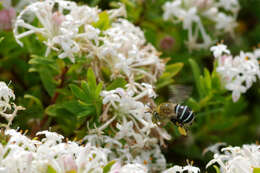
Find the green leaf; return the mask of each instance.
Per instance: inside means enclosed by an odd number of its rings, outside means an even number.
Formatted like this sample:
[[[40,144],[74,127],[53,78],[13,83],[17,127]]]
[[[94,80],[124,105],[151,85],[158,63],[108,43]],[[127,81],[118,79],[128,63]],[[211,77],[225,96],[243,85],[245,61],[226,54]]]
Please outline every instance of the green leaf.
[[[89,88],[91,92],[95,90],[96,88],[96,78],[94,73],[92,69],[90,68],[89,67],[87,74],[87,80]]]
[[[69,86],[74,96],[78,99],[85,101],[87,101],[88,96],[87,95],[81,88],[74,84],[70,84]]]
[[[45,109],[45,113],[51,116],[55,116],[53,117],[58,116],[61,115],[59,113],[61,108],[62,110],[62,106],[59,104],[54,104],[49,106]]]
[[[200,76],[199,80],[200,86],[200,90],[202,94],[203,97],[207,96],[209,92],[206,90],[205,82],[203,76]]]
[[[211,99],[212,97],[211,93],[210,95],[206,96],[202,99],[201,99],[199,103],[200,107],[201,108],[207,105]]]
[[[205,88],[209,93],[211,91],[212,87],[211,82],[211,78],[210,73],[207,68],[204,68],[204,80]]]
[[[54,78],[58,73],[59,75],[59,68],[55,60],[56,59],[54,59],[33,55],[31,61],[30,59],[29,64],[31,64],[31,66],[29,70],[29,72],[37,72],[40,74],[40,78],[46,91],[47,91],[50,96],[53,96],[55,92],[56,86],[57,88],[57,83],[54,79]]]
[[[105,165],[103,169],[103,173],[109,173],[109,171],[110,171],[112,167],[116,162],[117,161],[113,160],[111,161],[106,165]]]
[[[189,59],[189,63],[190,63],[194,78],[197,90],[201,99],[203,96],[203,94],[201,88],[200,77],[200,73],[201,75],[200,69],[198,65],[193,59]]]
[[[102,89],[103,85],[103,84],[101,81],[96,88],[95,95],[96,100],[97,99],[100,98],[100,93]]]
[[[167,65],[166,68],[165,72],[161,75],[156,84],[156,88],[159,89],[164,87],[168,85],[170,85],[175,81],[171,78],[173,77],[177,74],[178,74],[181,69],[182,69],[184,64],[182,63],[174,63],[176,64]]]
[[[108,11],[104,11],[100,13],[99,14],[99,20],[95,23],[92,25],[97,28],[98,28],[103,31],[104,30],[105,30],[111,27],[109,16],[107,12]]]
[[[175,64],[168,65],[166,66],[166,70],[165,71],[170,73],[171,74],[171,78],[172,77],[179,73],[179,71],[183,68],[184,64],[182,63],[173,63]]]
[[[62,103],[60,103],[62,108],[63,108],[72,113],[73,114],[77,114],[83,111],[85,111],[86,107],[79,103],[80,102],[76,100],[72,100],[70,101],[66,101]]]
[[[55,80],[54,81],[53,76],[51,72],[52,71],[50,71],[46,69],[40,69],[39,72],[41,80],[45,89],[51,97],[52,96],[53,96],[55,92],[56,86],[57,86]]]
[[[25,94],[24,97],[25,98],[33,100],[35,103],[41,107],[43,107],[42,102],[41,104],[41,100],[34,96],[29,94]]]
[[[166,78],[162,79],[163,78],[159,79],[157,83],[156,84],[156,89],[159,89],[172,84],[174,81],[174,80],[170,78]]]
[[[82,88],[84,92],[87,97],[87,100],[84,101],[88,103],[92,102],[95,97],[94,98],[94,93],[95,89],[91,90],[90,89],[88,83],[85,81],[81,81],[81,88]]]
[[[215,165],[213,165],[214,169],[215,167],[216,173],[220,173],[220,169]]]
[[[212,83],[212,87],[217,90],[221,89],[221,81],[220,77],[216,71],[216,67],[214,65],[214,69],[211,75]]]
[[[30,72],[33,71],[39,71],[40,68],[44,68],[49,70],[50,71],[55,74],[58,74],[59,72],[57,64],[55,60],[50,58],[42,57],[35,55],[31,55],[32,59],[29,60],[29,64],[33,65],[32,66],[29,70]]]
[[[48,165],[47,169],[47,173],[57,173],[55,169],[50,165]]]
[[[260,168],[253,168],[253,173],[260,173]]]
[[[86,117],[94,113],[95,111],[94,107],[93,106],[89,106],[87,110],[86,108],[86,110],[81,112],[77,114],[77,117],[80,118]]]
[[[117,88],[124,88],[127,83],[123,78],[116,78],[116,79],[112,81],[113,82],[109,84],[106,88],[106,90],[113,90]]]
[[[191,110],[198,111],[200,110],[200,106],[199,103],[192,98],[189,98],[188,102],[186,103],[193,109]]]

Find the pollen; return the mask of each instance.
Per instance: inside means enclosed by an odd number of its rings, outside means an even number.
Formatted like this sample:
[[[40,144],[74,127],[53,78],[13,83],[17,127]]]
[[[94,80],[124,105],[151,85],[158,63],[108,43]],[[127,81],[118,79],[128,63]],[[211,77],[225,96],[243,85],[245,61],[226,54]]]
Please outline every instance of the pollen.
[[[38,140],[38,137],[35,137],[31,140]]]
[[[249,57],[247,56],[244,58],[247,60],[249,60]]]
[[[145,160],[143,161],[144,165],[147,165],[148,164],[147,160]]]

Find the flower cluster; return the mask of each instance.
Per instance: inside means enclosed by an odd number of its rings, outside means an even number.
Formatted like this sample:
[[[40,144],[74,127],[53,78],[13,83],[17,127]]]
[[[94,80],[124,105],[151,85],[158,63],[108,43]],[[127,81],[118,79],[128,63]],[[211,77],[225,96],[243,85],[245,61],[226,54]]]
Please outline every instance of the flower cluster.
[[[163,7],[164,11],[163,18],[166,20],[170,20],[175,23],[182,23],[184,29],[188,31],[188,38],[187,43],[189,50],[207,48],[213,43],[213,41],[208,33],[207,35],[207,30],[203,23],[203,19],[205,18],[213,23],[215,28],[216,34],[224,32],[233,34],[233,31],[237,24],[236,19],[240,7],[237,0],[228,0],[230,1],[222,0],[174,0],[171,2],[166,2]],[[201,35],[202,42],[199,41]]]
[[[123,19],[119,19],[117,22],[113,23],[111,28],[110,28],[104,32],[105,36],[102,40],[103,40],[104,44],[99,48],[99,53],[98,57],[104,61],[109,67],[114,69],[112,77],[122,71],[128,78],[138,75],[143,75],[147,78],[152,82],[156,81],[156,79],[161,73],[164,69],[164,65],[159,58],[158,59],[159,54],[154,47],[150,44],[145,45],[146,41],[144,35],[140,28],[136,27],[131,23],[127,20]]]
[[[260,58],[260,50],[256,49],[252,52],[245,52],[241,51],[240,54],[234,57],[229,53],[231,52],[227,49],[227,45],[219,44],[216,46],[211,47],[211,51],[212,51],[214,56],[217,60],[218,62],[217,71],[221,76],[224,83],[226,89],[232,91],[232,97],[234,102],[235,102],[240,98],[240,94],[246,92],[252,85],[256,80],[258,76],[259,79],[260,77],[260,73],[259,62],[258,58]]]
[[[75,60],[75,56],[83,55],[94,60],[93,69],[97,69],[96,64],[100,64],[109,69],[113,69],[111,77],[124,76],[132,80],[136,76],[143,76],[144,80],[150,83],[155,82],[157,77],[161,74],[164,69],[164,64],[159,58],[159,54],[153,46],[149,44],[147,44],[142,31],[127,20],[118,18],[125,16],[126,12],[123,5],[117,9],[106,11],[102,11],[97,8],[92,8],[86,5],[79,6],[74,2],[59,0],[47,0],[45,1],[35,2],[25,8],[19,15],[16,20],[14,28],[14,34],[17,41],[20,45],[24,45],[19,39],[32,34],[36,34],[43,43],[47,46],[46,57],[52,49],[57,52],[60,58],[69,58],[73,63]],[[36,17],[40,24],[35,24],[35,22],[26,20],[28,15]],[[100,27],[100,22],[104,22],[104,28]]]
[[[53,132],[46,131],[38,132],[37,135],[42,140],[30,139],[23,134],[12,129],[1,131],[0,156],[1,161],[0,164],[0,172],[11,172],[15,173],[17,172],[30,173],[35,172],[39,173],[52,172],[62,173],[75,172],[89,173],[90,172],[101,173],[105,170],[110,173],[147,173],[165,169],[165,160],[158,147],[151,150],[140,153],[131,154],[128,147],[123,145],[118,141],[107,136],[89,135],[84,138],[85,144],[80,146],[79,142],[69,141],[63,142],[64,138],[63,136]],[[173,173],[187,171],[190,173],[198,173],[199,169],[190,165],[183,167],[175,166],[172,168],[165,170],[164,173]],[[148,169],[147,165],[152,166],[153,169]],[[157,159],[158,161],[152,160]]]
[[[125,141],[123,146],[120,142],[120,144],[117,148],[117,152],[119,152],[120,159],[126,163],[137,163],[144,164],[147,169],[152,172],[156,172],[164,170],[166,167],[166,161],[162,153],[161,154],[160,146],[157,144],[159,139],[162,146],[164,143],[164,139],[168,140],[172,137],[163,129],[154,124],[152,120],[152,114],[149,112],[147,112],[148,108],[144,103],[152,98],[156,96],[153,90],[151,85],[144,83],[140,84],[135,82],[133,85],[127,84],[126,89],[118,88],[114,90],[106,91],[102,91],[101,95],[103,98],[103,102],[105,109],[101,117],[101,121],[105,123],[99,127],[95,129],[90,129],[90,133],[99,134],[103,134],[106,128],[112,129],[114,133],[111,137],[117,141]],[[93,140],[93,136],[88,136],[85,138],[92,138],[89,141]],[[97,135],[95,141],[99,139]],[[122,149],[118,150],[121,146]],[[94,142],[95,145],[98,142]]]
[[[207,165],[207,167],[214,164],[214,163],[218,163],[220,167],[220,172],[223,173],[232,173],[237,172],[244,173],[253,172],[254,168],[259,168],[260,166],[260,159],[259,161],[260,155],[260,146],[255,144],[250,144],[252,145],[244,145],[241,147],[230,147],[222,148],[221,150],[222,154],[218,152],[214,154],[214,159],[211,160]]]
[[[152,144],[147,148],[142,148],[132,147],[131,144],[125,143],[124,144],[120,142],[122,140],[120,140],[115,137],[113,138],[108,136],[102,135],[98,135],[95,134],[91,135],[87,135],[84,139],[84,141],[86,141],[92,145],[95,146],[103,146],[107,149],[111,151],[111,152],[107,154],[108,159],[111,160],[116,160],[120,161],[121,164],[137,164],[142,165],[145,169],[146,170],[150,172],[156,172],[160,171],[165,170],[166,166],[166,161],[162,153],[161,152],[160,147],[156,144]],[[127,137],[126,140],[127,142]]]
[[[117,9],[105,11],[85,5],[80,6],[73,2],[61,0],[46,0],[33,3],[29,5],[19,14],[15,23],[14,32],[15,37],[18,43],[22,45],[22,38],[33,34],[47,46],[46,56],[52,51],[56,51],[59,58],[68,58],[73,62],[81,55],[91,60],[90,64],[98,80],[102,80],[100,67],[110,70],[111,74],[111,79],[121,77],[128,83],[122,88],[117,88],[113,90],[104,90],[100,93],[103,98],[103,112],[99,120],[99,126],[91,124],[95,128],[88,128],[88,134],[83,140],[85,146],[69,141],[62,143],[62,136],[47,131],[38,133],[47,136],[36,144],[33,144],[33,149],[27,151],[31,153],[29,161],[31,167],[25,165],[26,168],[19,168],[19,170],[36,169],[44,172],[47,169],[53,169],[59,172],[103,172],[103,168],[114,162],[109,172],[132,173],[163,172],[166,168],[166,160],[161,151],[159,143],[164,146],[164,140],[168,140],[172,138],[164,129],[153,122],[153,117],[151,109],[148,105],[155,106],[153,99],[157,96],[152,87],[165,68],[165,62],[159,59],[159,53],[152,45],[147,43],[143,32],[140,28],[135,26],[126,19],[120,18],[127,14],[123,5]],[[199,172],[190,165],[186,167],[170,168],[169,172],[180,171]],[[34,16],[35,20],[27,20],[28,15]]]
[[[82,172],[86,173],[91,172],[102,173],[105,166],[110,163],[115,163],[114,164],[110,171],[112,173],[120,172],[124,172],[128,169],[133,172],[133,170],[137,170],[141,173],[147,172],[146,168],[142,165],[137,163],[133,164],[129,163],[129,164],[122,165],[119,160],[108,160],[108,155],[112,152],[109,148],[93,146],[89,143],[84,146],[72,141],[62,142],[64,137],[54,132],[44,131],[38,132],[38,136],[42,135],[46,136],[39,140],[32,140],[28,138],[24,135],[14,130],[6,130],[4,135],[8,136],[6,144],[0,144],[0,158],[1,156],[0,171],[3,172],[19,172],[30,173],[35,172],[39,173],[50,172],[64,173],[73,172]]]
[[[7,121],[8,122],[7,125],[3,125],[5,126],[9,128],[9,127],[12,123],[12,122],[16,115],[18,110],[23,110],[24,108],[20,106],[17,106],[10,100],[15,99],[15,96],[13,92],[4,82],[0,82],[0,116],[4,117]]]
[[[149,136],[156,130],[158,133],[161,144],[163,144],[163,140],[165,139],[169,140],[171,137],[168,133],[153,123],[152,118],[152,114],[148,110],[150,109],[141,100],[148,100],[156,95],[155,94],[152,89],[152,87],[148,84],[143,84],[141,85],[137,83],[135,84],[139,87],[136,93],[133,92],[129,84],[127,89],[125,90],[121,88],[117,88],[116,90],[108,91],[103,91],[102,94],[103,98],[103,103],[107,105],[107,111],[111,107],[114,116],[116,116],[119,121],[116,126],[119,131],[115,136],[119,139],[123,138],[128,139],[130,143],[136,143],[132,147],[136,146],[142,148],[148,145],[148,146],[152,144],[157,142],[156,138],[150,138]],[[103,116],[107,116],[105,113]]]
[[[20,45],[24,45],[20,40],[20,39],[33,33],[38,34],[45,38],[43,42],[48,46],[46,51],[46,55],[49,54],[51,49],[59,52],[59,57],[63,58],[67,57],[74,61],[74,54],[80,52],[81,46],[84,42],[84,48],[92,48],[95,44],[99,30],[95,29],[91,24],[92,23],[98,21],[98,14],[99,10],[96,8],[91,8],[87,6],[77,6],[77,4],[73,2],[60,0],[48,0],[33,3],[29,5],[21,12],[17,18],[15,23],[14,30],[15,37],[17,41]],[[26,15],[33,15],[37,18],[39,22],[41,27],[34,26],[31,21],[26,20]],[[83,42],[80,45],[79,42]]]

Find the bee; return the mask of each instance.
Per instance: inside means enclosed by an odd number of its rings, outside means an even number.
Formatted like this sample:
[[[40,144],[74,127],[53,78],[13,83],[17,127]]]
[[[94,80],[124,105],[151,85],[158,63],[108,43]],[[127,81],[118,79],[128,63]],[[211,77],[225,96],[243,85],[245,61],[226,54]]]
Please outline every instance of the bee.
[[[174,99],[171,99],[171,102],[167,102],[159,104],[156,108],[152,110],[153,117],[153,121],[158,125],[165,125],[169,120],[173,123],[178,126],[178,131],[179,129],[180,134],[184,135],[188,134],[186,132],[186,127],[190,125],[191,125],[195,118],[195,115],[191,108],[188,107],[188,106],[175,103],[174,104]],[[187,94],[191,92],[188,92],[186,88],[185,94],[183,90],[182,93],[182,99],[186,98],[188,97],[184,95],[189,95]],[[183,87],[180,88],[183,89]]]

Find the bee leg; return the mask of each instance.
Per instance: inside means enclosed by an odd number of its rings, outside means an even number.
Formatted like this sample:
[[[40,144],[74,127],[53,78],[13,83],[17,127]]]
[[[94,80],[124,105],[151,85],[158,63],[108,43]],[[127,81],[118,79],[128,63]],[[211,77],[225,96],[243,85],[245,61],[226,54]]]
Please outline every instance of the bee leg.
[[[152,118],[152,122],[158,126],[160,126],[161,125],[159,120],[158,117],[154,116]]]

